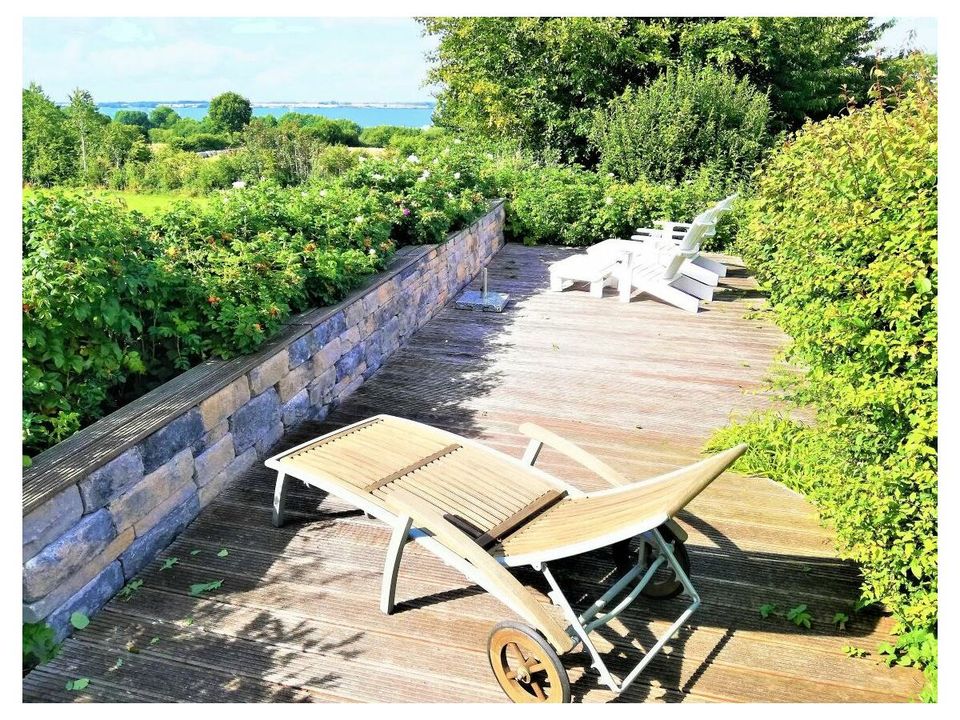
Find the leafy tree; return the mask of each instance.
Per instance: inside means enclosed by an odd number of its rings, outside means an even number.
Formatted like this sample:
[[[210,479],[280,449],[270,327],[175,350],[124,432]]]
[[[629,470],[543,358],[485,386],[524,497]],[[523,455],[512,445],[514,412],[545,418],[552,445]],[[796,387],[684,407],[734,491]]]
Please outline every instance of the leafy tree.
[[[100,151],[114,168],[118,168],[129,161],[147,161],[150,157],[149,149],[144,141],[144,136],[141,126],[114,122],[105,128],[101,137]]]
[[[873,26],[869,18],[425,18],[420,20],[426,32],[439,37],[428,80],[441,84],[435,122],[463,131],[504,140],[565,159],[590,162],[594,159],[586,139],[590,114],[630,86],[643,86],[669,66],[690,61],[715,63],[750,79],[762,92],[769,90],[771,105],[780,123],[790,128],[798,127],[806,116],[819,118],[843,108],[842,85],[859,93],[868,86],[863,55],[886,26]]]
[[[76,173],[76,138],[64,112],[44,94],[40,85],[32,84],[22,93],[22,134],[23,180],[34,184],[47,185],[64,182]]]
[[[713,22],[688,24],[682,28],[679,36],[681,58],[696,62],[712,62],[747,77],[762,90],[769,89],[771,104],[784,125],[792,130],[799,127],[807,117],[818,120],[841,111],[846,104],[842,91],[845,86],[862,103],[868,82],[864,69],[870,64],[865,56],[867,50],[892,23],[873,24],[868,17],[728,17]]]
[[[158,106],[151,111],[149,118],[151,128],[169,128],[180,119],[175,110],[167,106]]]
[[[211,100],[208,112],[209,119],[217,128],[230,132],[238,132],[249,123],[252,115],[252,108],[249,100],[235,92],[226,92],[215,97]]]
[[[113,118],[113,122],[118,124],[137,127],[141,129],[143,135],[146,136],[151,126],[150,119],[146,112],[131,110],[119,110]]]
[[[89,160],[99,139],[103,126],[110,122],[109,118],[99,113],[91,95],[88,91],[76,88],[70,96],[70,103],[67,109],[67,116],[79,141],[79,154],[81,174],[87,178],[90,168]]]
[[[481,17],[473,18],[421,18],[425,31],[438,36],[439,42],[427,80],[442,84],[434,122],[470,133],[511,141],[523,147],[559,154],[565,160],[581,160],[588,154],[585,133],[590,111],[621,93],[628,84],[640,84],[653,77],[670,56],[668,24],[631,18],[529,18]]]

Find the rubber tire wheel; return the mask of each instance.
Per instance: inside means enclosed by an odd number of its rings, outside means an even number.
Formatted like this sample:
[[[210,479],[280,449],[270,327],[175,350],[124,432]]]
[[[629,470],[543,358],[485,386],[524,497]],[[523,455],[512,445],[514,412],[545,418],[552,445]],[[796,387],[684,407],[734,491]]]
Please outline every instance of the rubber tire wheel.
[[[516,621],[502,621],[493,626],[488,637],[488,659],[494,675],[507,697],[514,702],[538,702],[569,703],[571,699],[571,692],[568,674],[555,651],[539,632],[527,625]],[[545,698],[541,701],[524,689],[519,682],[510,684],[510,680],[501,674],[504,667],[504,652],[508,644],[522,639],[516,637],[517,632],[528,639],[526,650],[533,652],[540,663],[549,664],[555,676],[556,686],[551,682],[549,694],[544,691]],[[516,639],[500,644],[499,640],[503,639],[504,631]],[[500,664],[502,671],[498,672],[495,662]]]
[[[648,584],[640,593],[645,597],[652,599],[669,599],[679,596],[684,590],[682,583],[671,572],[672,578],[661,582]],[[635,553],[631,551],[631,538],[611,545],[613,556],[619,574],[624,574],[633,568]],[[666,525],[658,528],[665,541],[672,544],[675,557],[686,575],[690,577],[691,569],[689,556],[685,546]],[[644,543],[646,553],[653,549]]]

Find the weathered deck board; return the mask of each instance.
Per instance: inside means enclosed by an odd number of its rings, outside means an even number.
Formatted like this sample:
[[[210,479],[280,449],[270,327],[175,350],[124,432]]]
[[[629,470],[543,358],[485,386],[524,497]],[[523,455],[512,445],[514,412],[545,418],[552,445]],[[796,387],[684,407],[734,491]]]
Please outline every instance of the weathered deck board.
[[[512,613],[417,545],[408,549],[400,571],[397,614],[387,617],[378,611],[379,580],[389,529],[334,499],[296,484],[288,495],[289,524],[279,529],[270,526],[273,476],[260,465],[222,493],[163,555],[180,558],[173,570],[147,570],[142,588],[127,602],[114,600],[88,627],[67,642],[63,656],[24,679],[24,699],[55,701],[334,701],[504,701],[486,662],[485,641],[491,625]],[[569,249],[508,246],[491,263],[491,286],[511,293],[512,303],[502,315],[445,309],[325,422],[304,426],[283,441],[285,447],[375,413],[386,412],[429,422],[519,456],[525,444],[516,427],[527,420],[555,430],[639,479],[694,460],[711,431],[727,422],[730,414],[767,406],[774,400],[764,389],[766,372],[785,339],[773,324],[747,315],[764,304],[743,270],[735,268],[705,312],[693,317],[647,298],[620,305],[612,295],[598,301],[575,289],[557,295],[547,292],[546,263],[568,255]],[[890,632],[891,619],[863,613],[840,634],[829,621],[857,595],[856,568],[836,559],[831,535],[804,499],[771,481],[727,474],[712,485],[680,518],[690,533],[689,550],[703,606],[621,700],[678,702],[757,701],[906,701],[920,690],[918,673],[845,656],[844,644],[872,648]],[[627,669],[628,635],[647,647],[678,610],[677,600],[658,604],[638,603],[600,634],[599,645],[616,672]],[[592,594],[611,568],[605,555],[564,562],[558,576]],[[611,701],[582,653],[565,657],[576,701]],[[784,608],[804,601],[815,615],[812,630],[799,629],[782,619],[761,620],[757,608],[770,601]],[[537,465],[587,489],[601,487],[598,480],[546,449]],[[199,599],[188,595],[189,584],[223,579],[223,588]],[[64,691],[65,681],[82,676],[92,680],[82,692]],[[527,573],[519,575],[547,602],[540,577]]]

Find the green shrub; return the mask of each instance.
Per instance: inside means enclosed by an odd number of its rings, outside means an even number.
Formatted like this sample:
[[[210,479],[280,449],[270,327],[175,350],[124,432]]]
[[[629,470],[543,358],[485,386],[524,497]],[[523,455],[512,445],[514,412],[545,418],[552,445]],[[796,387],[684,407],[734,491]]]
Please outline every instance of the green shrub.
[[[418,135],[422,132],[419,128],[385,125],[365,127],[359,135],[360,144],[364,146],[382,148],[387,147],[390,141],[394,136],[403,137],[409,137]]]
[[[608,237],[628,237],[639,227],[651,227],[655,219],[689,220],[724,197],[724,189],[712,172],[704,170],[693,179],[679,185],[644,181],[627,183],[573,166],[539,164],[520,154],[492,159],[480,172],[480,183],[488,194],[505,197],[508,201],[507,230],[512,237],[528,244],[551,243],[579,246],[592,244]],[[703,249],[719,249],[729,243],[735,231],[735,220],[726,219]]]
[[[322,146],[315,151],[311,162],[310,179],[315,180],[336,177],[355,167],[363,156],[360,152],[352,151],[346,147],[337,145]]]
[[[168,147],[163,147],[155,150],[150,160],[143,164],[131,164],[127,177],[130,189],[140,189],[167,192],[188,186],[199,171],[204,162],[196,153],[178,150]]]
[[[413,154],[427,156],[437,152],[437,148],[448,145],[452,139],[450,132],[443,128],[437,127],[430,127],[414,133],[394,133],[388,142],[387,147],[394,149],[400,156],[407,156]]]
[[[705,166],[710,167],[726,180],[736,182],[747,177],[771,140],[767,131],[770,120],[770,105],[767,97],[752,86],[749,81],[709,66],[694,69],[682,66],[668,71],[643,88],[629,88],[602,111],[595,113],[591,131],[591,141],[600,154],[600,169],[627,181],[646,179],[662,182],[683,181],[694,176]]]
[[[129,376],[145,372],[141,339],[147,317],[154,311],[143,300],[158,293],[159,278],[150,261],[152,246],[143,216],[127,212],[121,203],[89,196],[74,196],[58,193],[38,193],[25,200],[23,208],[23,353],[24,446],[29,450],[56,443],[109,409],[108,388],[123,386]]]
[[[46,663],[58,656],[61,650],[60,645],[56,643],[54,630],[47,623],[23,623],[22,628],[23,650],[23,669],[24,673],[35,667]]]
[[[861,603],[886,603],[898,618],[902,643],[886,652],[894,663],[924,665],[932,684],[924,693],[928,700],[935,691],[937,612],[937,220],[937,97],[930,82],[921,82],[889,111],[881,102],[843,117],[807,125],[762,169],[754,196],[748,200],[738,243],[742,255],[769,293],[776,320],[793,339],[789,356],[810,370],[793,390],[795,400],[816,406],[816,424],[802,425],[773,415],[756,418],[719,433],[713,445],[723,445],[742,437],[752,444],[740,467],[782,481],[808,495],[835,529],[842,553],[860,563],[863,575]]]
[[[223,134],[207,133],[198,133],[181,137],[177,136],[173,137],[169,142],[170,146],[175,149],[194,152],[225,149],[231,145],[231,141],[229,137]]]
[[[197,167],[196,173],[188,182],[187,186],[190,191],[200,195],[205,195],[215,190],[230,188],[233,183],[241,179],[244,167],[243,160],[235,153],[231,152],[204,159]]]

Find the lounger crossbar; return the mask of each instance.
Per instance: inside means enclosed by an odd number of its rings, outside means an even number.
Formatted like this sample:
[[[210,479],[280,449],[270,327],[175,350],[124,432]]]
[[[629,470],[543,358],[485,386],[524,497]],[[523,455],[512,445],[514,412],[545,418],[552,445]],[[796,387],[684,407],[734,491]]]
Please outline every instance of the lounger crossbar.
[[[570,699],[569,681],[560,657],[581,644],[589,653],[603,683],[618,693],[626,689],[697,608],[701,602],[689,578],[689,562],[683,545],[686,535],[672,517],[746,450],[742,445],[678,470],[643,482],[631,482],[609,465],[553,433],[528,423],[520,428],[531,440],[522,458],[513,458],[469,439],[416,422],[380,414],[308,442],[268,459],[266,465],[278,471],[272,520],[278,526],[284,523],[289,482],[294,478],[344,500],[392,527],[385,558],[380,603],[383,613],[393,614],[400,563],[406,544],[415,541],[508,606],[524,622],[506,621],[495,625],[488,641],[488,655],[495,676],[507,695],[517,702],[565,701]],[[611,674],[590,633],[615,619],[642,596],[650,599],[672,597],[685,593],[692,603],[620,681]],[[553,561],[605,548],[614,552],[619,578],[582,612],[576,612],[550,568]],[[596,473],[613,487],[588,494],[535,467],[543,446],[549,446]],[[509,568],[527,565],[542,573],[551,589],[547,597],[559,613],[514,577]]]

